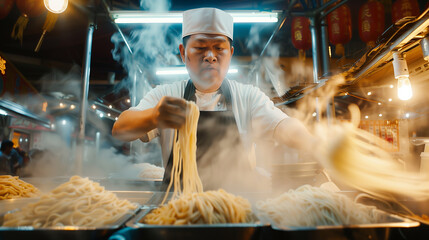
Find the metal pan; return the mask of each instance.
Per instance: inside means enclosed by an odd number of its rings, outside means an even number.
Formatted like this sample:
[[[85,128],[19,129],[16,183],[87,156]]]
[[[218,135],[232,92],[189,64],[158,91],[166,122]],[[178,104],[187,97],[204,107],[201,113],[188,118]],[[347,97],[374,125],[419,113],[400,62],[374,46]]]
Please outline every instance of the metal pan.
[[[116,231],[125,225],[127,221],[137,214],[140,209],[140,205],[132,212],[126,214],[117,221],[109,225],[101,227],[88,227],[66,226],[57,227],[41,228],[35,228],[30,226],[12,227],[3,227],[4,217],[7,213],[10,213],[19,210],[14,210],[0,215],[0,239],[29,239],[40,240],[59,239],[64,240],[73,239],[73,240],[77,239],[81,240],[106,239]]]
[[[156,239],[160,240],[165,239],[184,239],[188,240],[199,239],[234,239],[241,240],[260,239],[261,233],[263,228],[269,228],[269,226],[263,224],[258,221],[253,223],[227,224],[201,224],[177,226],[171,225],[151,225],[142,223],[142,219],[152,210],[157,207],[153,206],[144,206],[138,214],[126,223],[126,226],[134,229],[132,236],[133,239]]]

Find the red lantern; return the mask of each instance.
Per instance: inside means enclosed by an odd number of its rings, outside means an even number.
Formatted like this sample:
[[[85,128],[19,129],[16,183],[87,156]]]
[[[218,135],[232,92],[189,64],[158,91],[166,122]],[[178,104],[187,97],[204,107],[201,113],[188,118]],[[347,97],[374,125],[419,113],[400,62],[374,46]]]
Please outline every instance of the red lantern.
[[[292,21],[292,25],[291,29],[292,35],[292,42],[295,48],[299,49],[299,58],[301,59],[305,59],[305,50],[307,50],[311,48],[311,44],[312,44],[311,40],[310,25],[310,21],[308,18],[304,17],[294,17]]]
[[[362,41],[366,42],[368,47],[375,47],[375,42],[379,36],[383,33],[385,25],[384,6],[379,2],[375,0],[370,0],[360,8],[358,20],[359,20],[359,34]]]
[[[14,3],[14,0],[0,0],[0,19],[2,19],[6,17],[8,15],[12,8]]]
[[[16,0],[16,4],[21,13],[26,15],[29,17],[36,17],[42,14],[46,9],[42,0]]]
[[[351,40],[352,36],[352,26],[350,8],[345,4],[344,4],[333,11],[327,16],[328,30],[328,34],[330,42],[335,46],[335,53],[338,55],[344,55],[344,48],[343,44],[347,43]]]
[[[398,0],[393,4],[392,9],[392,22],[395,23],[402,19],[402,18],[407,17],[413,16],[416,17],[418,16],[420,12],[419,7],[417,0]]]

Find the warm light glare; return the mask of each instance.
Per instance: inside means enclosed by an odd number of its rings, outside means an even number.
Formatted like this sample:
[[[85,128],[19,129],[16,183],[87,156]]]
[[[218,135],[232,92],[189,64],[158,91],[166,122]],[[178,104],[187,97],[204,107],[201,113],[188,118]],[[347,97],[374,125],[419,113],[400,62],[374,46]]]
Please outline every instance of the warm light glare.
[[[118,120],[118,117],[115,117],[115,120]]]
[[[368,92],[367,94],[369,97],[372,93],[373,92]]]
[[[112,108],[112,105],[109,105],[109,108]]]
[[[393,88],[394,88],[394,85],[391,85],[388,87]]]
[[[60,107],[64,107],[64,105],[61,101],[59,104]]]
[[[409,118],[410,114],[408,113],[406,113],[405,116],[407,118]]]
[[[384,116],[380,113],[379,116],[380,117]]]
[[[142,11],[112,11],[111,14],[112,17],[116,23],[182,23],[183,19],[182,16],[182,12],[170,12],[158,13]],[[234,23],[273,23],[278,22],[278,12],[266,12],[244,11],[240,11],[238,12],[229,12],[233,18]]]
[[[388,101],[391,102],[392,102],[392,98],[389,98]]]
[[[368,119],[369,117],[370,116],[365,116],[365,119]]]
[[[68,5],[68,0],[44,0],[44,4],[45,6],[50,12],[58,14],[64,12],[66,9]]]
[[[126,101],[127,103],[131,103],[129,102],[132,100],[128,99]]]
[[[317,113],[315,112],[313,112],[312,116],[315,117],[317,116]]]
[[[96,109],[96,106],[94,105],[91,106],[93,107],[91,108]]]
[[[379,107],[381,105],[383,104],[380,102],[378,102]]]
[[[407,100],[411,99],[412,95],[412,90],[410,81],[408,77],[399,77],[398,80],[398,98],[401,100]]]
[[[75,105],[72,104],[70,107],[70,109],[75,109]]]
[[[106,115],[110,117],[112,115],[109,113]]]

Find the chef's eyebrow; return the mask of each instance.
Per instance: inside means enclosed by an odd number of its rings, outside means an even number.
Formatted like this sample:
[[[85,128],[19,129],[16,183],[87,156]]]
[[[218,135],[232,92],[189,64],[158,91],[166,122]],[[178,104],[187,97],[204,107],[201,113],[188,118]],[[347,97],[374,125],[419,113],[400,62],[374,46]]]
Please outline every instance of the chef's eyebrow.
[[[205,39],[201,38],[203,39],[196,39],[196,41],[200,43],[204,43],[209,41],[213,41],[221,43],[227,42],[228,41],[224,38],[219,38],[213,39],[207,40],[209,39]]]

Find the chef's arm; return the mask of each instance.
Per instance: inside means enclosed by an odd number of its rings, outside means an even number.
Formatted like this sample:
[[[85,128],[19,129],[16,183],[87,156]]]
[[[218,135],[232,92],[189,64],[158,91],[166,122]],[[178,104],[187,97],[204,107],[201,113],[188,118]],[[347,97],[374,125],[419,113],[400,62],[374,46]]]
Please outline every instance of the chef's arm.
[[[311,151],[311,147],[316,143],[316,138],[312,135],[301,121],[295,118],[286,118],[279,123],[275,129],[274,134],[274,138],[279,142],[290,147],[300,150],[305,151]]]
[[[143,110],[142,111],[134,110],[127,110],[122,112],[114,124],[112,130],[112,135],[116,138],[125,141],[132,141],[137,139],[141,137],[150,131],[156,128],[157,124],[153,115],[154,108]]]
[[[154,108],[143,110],[127,110],[120,114],[112,129],[112,135],[117,138],[124,141],[132,141],[142,137],[150,131],[156,128],[178,128],[184,124],[186,119],[186,101],[180,98],[168,97],[163,97]]]

